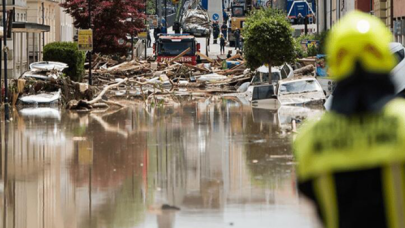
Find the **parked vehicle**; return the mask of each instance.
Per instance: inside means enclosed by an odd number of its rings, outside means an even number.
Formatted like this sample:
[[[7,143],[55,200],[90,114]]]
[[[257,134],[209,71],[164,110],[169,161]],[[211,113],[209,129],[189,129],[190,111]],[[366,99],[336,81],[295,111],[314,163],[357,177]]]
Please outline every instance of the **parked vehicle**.
[[[211,21],[208,14],[205,10],[201,9],[190,9],[185,12],[183,19],[182,25],[183,33],[187,33],[197,37],[210,37],[211,31]]]
[[[259,67],[256,71],[256,73],[251,82],[252,85],[257,84],[270,83],[268,82],[276,83],[280,80],[293,77],[294,76],[292,67],[288,64],[287,63],[279,67],[273,67],[271,68],[272,72],[272,75],[270,79],[269,72],[269,68],[265,66]]]
[[[196,42],[195,37],[187,34],[181,35],[177,34],[171,35],[166,34],[159,36],[157,43],[153,46],[155,55],[156,54],[158,62],[169,61],[177,56],[190,47],[190,51],[188,52],[182,57],[175,61],[182,63],[187,63],[195,65],[197,64],[197,57],[195,53],[200,51],[200,44]]]
[[[287,0],[286,9],[288,13],[288,17],[292,25],[293,24],[299,24],[298,21],[298,15],[301,14],[304,18],[307,17],[311,18],[315,15],[316,9],[316,0]],[[314,21],[310,21],[309,23],[313,22]]]
[[[253,105],[259,105],[273,107],[278,107],[282,105],[298,105],[323,104],[326,99],[325,95],[319,83],[315,78],[311,77],[301,77],[297,78],[291,78],[280,80],[276,85],[272,84],[264,85],[250,86],[246,92],[249,100],[251,101]]]
[[[287,3],[287,16],[289,20],[292,25],[292,28],[295,29],[295,35],[300,35],[305,28],[305,18],[309,19],[308,20],[307,28],[311,33],[315,33],[317,29],[317,26],[315,22],[315,0],[289,0]]]
[[[395,85],[396,89],[396,93],[404,93],[405,91],[405,50],[404,46],[400,43],[391,43],[390,45],[390,49],[398,61],[398,63],[392,71],[391,70],[392,79]]]
[[[244,24],[246,20],[246,9],[245,5],[237,4],[239,5],[234,4],[231,9],[231,14],[230,25],[228,29],[228,40],[231,47],[235,46],[235,42],[236,40],[234,34],[237,29],[239,29],[241,31],[243,30]]]

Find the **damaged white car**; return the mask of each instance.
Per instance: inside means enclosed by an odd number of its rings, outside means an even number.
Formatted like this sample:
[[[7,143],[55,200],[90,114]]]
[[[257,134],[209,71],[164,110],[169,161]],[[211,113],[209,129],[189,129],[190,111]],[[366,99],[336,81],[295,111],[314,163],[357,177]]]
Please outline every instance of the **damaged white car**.
[[[276,83],[278,84],[271,84],[251,86],[248,89],[245,93],[247,99],[254,105],[266,106],[275,108],[284,105],[321,105],[325,102],[326,98],[323,90],[319,83],[315,78],[311,77],[300,77],[298,78],[290,78],[281,80]]]

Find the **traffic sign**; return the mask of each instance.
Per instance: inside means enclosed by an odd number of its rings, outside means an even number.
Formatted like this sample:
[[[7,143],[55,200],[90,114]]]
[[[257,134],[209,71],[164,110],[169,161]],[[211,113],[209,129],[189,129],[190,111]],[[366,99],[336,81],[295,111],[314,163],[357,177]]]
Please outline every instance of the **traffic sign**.
[[[78,33],[78,44],[79,50],[86,51],[92,51],[93,49],[93,34],[91,29],[89,30],[79,30]]]
[[[212,18],[214,21],[218,21],[219,19],[219,15],[216,13],[215,12],[212,16]]]
[[[141,32],[138,34],[138,38],[143,39],[147,39],[147,32]]]

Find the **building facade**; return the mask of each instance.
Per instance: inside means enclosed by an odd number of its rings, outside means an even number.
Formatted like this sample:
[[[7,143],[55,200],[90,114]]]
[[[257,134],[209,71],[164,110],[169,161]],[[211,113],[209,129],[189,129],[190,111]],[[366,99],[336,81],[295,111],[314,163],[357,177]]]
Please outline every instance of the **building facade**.
[[[393,31],[395,38],[396,41],[401,43],[405,46],[405,1],[401,0],[393,0],[393,11],[392,9],[393,15]]]
[[[63,0],[7,0],[7,10],[13,10],[13,23],[12,36],[7,39],[7,46],[9,50],[7,66],[8,78],[17,78],[26,71],[29,70],[30,63],[42,60],[44,46],[49,43],[59,41],[73,41],[73,35],[74,29],[72,17],[64,12],[59,5]],[[0,67],[3,69],[4,65],[2,60]],[[5,74],[2,70],[1,75]]]
[[[355,9],[355,0],[318,0],[317,3],[317,13],[316,11],[318,22],[318,26],[317,30],[320,32],[327,30],[328,30],[342,17],[347,13]]]
[[[318,31],[321,32],[329,29],[343,16],[347,13],[355,9],[374,15],[382,20],[385,25],[392,31],[396,42],[399,42],[405,45],[405,0],[318,0],[317,14],[318,24]]]

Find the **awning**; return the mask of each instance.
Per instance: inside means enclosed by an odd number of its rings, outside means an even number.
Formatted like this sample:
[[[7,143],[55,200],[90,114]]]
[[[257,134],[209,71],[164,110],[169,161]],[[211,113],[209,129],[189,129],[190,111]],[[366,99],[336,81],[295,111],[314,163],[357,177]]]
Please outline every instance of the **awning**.
[[[13,22],[12,25],[12,32],[16,33],[23,32],[37,33],[44,32],[49,32],[50,30],[50,26],[36,23],[26,22]]]

